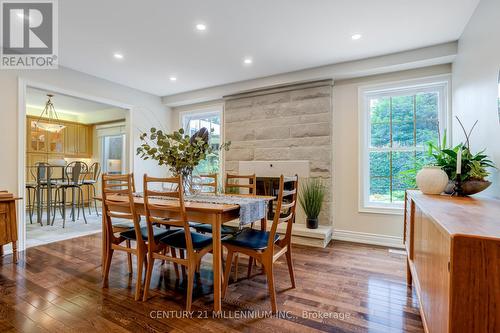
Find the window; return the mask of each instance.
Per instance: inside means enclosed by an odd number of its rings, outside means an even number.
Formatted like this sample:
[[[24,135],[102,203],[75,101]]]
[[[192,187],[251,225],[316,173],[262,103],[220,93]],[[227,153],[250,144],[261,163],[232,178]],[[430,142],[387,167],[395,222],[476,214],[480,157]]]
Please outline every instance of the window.
[[[96,125],[96,132],[99,142],[99,151],[101,167],[103,173],[114,174],[122,174],[126,173],[128,168],[127,163],[127,147],[125,131],[125,123],[113,123],[115,124]]]
[[[199,130],[204,127],[211,131],[209,144],[212,146],[213,152],[195,168],[195,174],[202,174],[221,173],[221,158],[219,148],[222,140],[221,119],[221,110],[208,110],[204,111],[187,112],[181,113],[181,125],[185,132],[187,134],[191,136]]]
[[[448,81],[433,82],[428,80],[410,85],[394,85],[369,89],[365,88],[360,90],[361,104],[361,160],[360,167],[361,183],[360,211],[387,212],[400,212],[404,199],[405,189],[415,188],[415,175],[422,166],[430,162],[427,152],[427,142],[437,143],[447,125]]]

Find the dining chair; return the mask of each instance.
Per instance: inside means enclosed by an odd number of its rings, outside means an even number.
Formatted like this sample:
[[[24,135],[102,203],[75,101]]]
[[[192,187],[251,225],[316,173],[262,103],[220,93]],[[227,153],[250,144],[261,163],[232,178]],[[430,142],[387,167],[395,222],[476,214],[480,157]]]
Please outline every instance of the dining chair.
[[[92,190],[92,193],[96,215],[99,216],[97,205],[96,192],[96,185],[99,179],[101,172],[101,167],[99,162],[95,162],[90,165],[88,172],[84,177],[82,182],[82,186],[88,187],[87,195],[89,204],[88,208],[89,212],[89,216],[91,213],[91,194],[90,190]]]
[[[212,194],[217,195],[218,191],[218,176],[217,172],[212,174],[204,174],[193,176],[193,182],[192,186],[198,188],[202,194]]]
[[[226,174],[224,193],[227,194],[236,194],[244,196],[256,196],[256,174],[248,175],[244,175],[230,174]],[[221,225],[221,235],[225,237],[234,235],[240,232],[240,228],[226,225]],[[212,233],[212,226],[209,224],[198,224],[200,225],[193,226],[196,231],[204,233]],[[238,277],[239,255],[235,255],[235,264],[234,279],[237,281]],[[250,276],[253,264],[252,258],[249,258],[248,269],[248,276]],[[253,228],[254,223],[251,223],[250,228]]]
[[[227,174],[225,184],[225,194],[237,194],[245,196],[256,196],[256,175],[235,175]],[[240,228],[225,225],[221,225],[221,235],[231,235],[236,233],[240,231]],[[206,233],[212,233],[212,225],[203,223],[192,226],[197,230],[195,231]],[[241,193],[240,190],[242,189],[248,189],[247,192],[249,193]],[[238,182],[240,180],[247,180],[247,184]]]
[[[225,194],[239,194],[256,195],[256,174],[248,175],[237,175],[228,173],[226,176],[225,187]],[[243,190],[247,189],[248,194]]]
[[[153,224],[159,224],[179,228],[165,237],[148,242],[148,262],[144,290],[143,301],[147,301],[153,267],[156,259],[168,261],[181,265],[187,269],[187,289],[186,310],[190,311],[191,308],[194,279],[196,268],[200,263],[203,256],[212,250],[212,237],[191,231],[189,223],[187,219],[182,186],[182,176],[167,178],[155,178],[144,175],[144,204],[146,219],[147,229],[149,237],[153,239],[154,229]],[[164,190],[160,191],[151,189],[150,185],[155,183],[163,189],[170,188],[170,190]],[[186,252],[184,258],[177,258],[174,249],[179,249],[181,253]],[[150,197],[159,197],[169,199],[161,202],[161,199],[154,199]],[[169,247],[171,255],[167,255]],[[167,184],[174,185],[168,188]]]
[[[103,288],[108,286],[108,282],[112,258],[114,251],[119,251],[127,253],[129,266],[129,273],[132,273],[131,255],[135,255],[137,260],[137,277],[135,295],[135,300],[139,300],[141,295],[142,273],[142,268],[146,265],[147,243],[149,235],[147,226],[141,227],[139,219],[135,209],[134,200],[132,189],[132,179],[130,174],[122,175],[110,175],[104,174],[102,177],[102,199],[104,219],[103,217],[105,236],[105,261],[103,281]],[[151,238],[161,238],[173,231],[153,227]],[[122,224],[124,220],[132,221],[134,228],[128,228]],[[120,219],[121,224],[113,224],[113,219]],[[135,241],[135,248],[132,248],[131,241]],[[121,231],[116,235],[117,231]],[[125,242],[125,246],[121,244]]]
[[[230,238],[222,239],[222,244],[228,251],[223,282],[222,296],[224,297],[227,290],[233,257],[235,253],[243,253],[262,263],[267,277],[268,287],[271,300],[272,313],[277,312],[276,295],[274,281],[273,265],[276,260],[285,254],[292,286],[295,289],[295,280],[293,268],[291,248],[291,233],[295,215],[297,196],[298,176],[290,177],[285,177],[281,175],[280,180],[278,197],[272,225],[270,231],[257,230],[248,228]],[[286,223],[286,231],[284,236],[281,240],[277,232],[277,226],[282,223]]]

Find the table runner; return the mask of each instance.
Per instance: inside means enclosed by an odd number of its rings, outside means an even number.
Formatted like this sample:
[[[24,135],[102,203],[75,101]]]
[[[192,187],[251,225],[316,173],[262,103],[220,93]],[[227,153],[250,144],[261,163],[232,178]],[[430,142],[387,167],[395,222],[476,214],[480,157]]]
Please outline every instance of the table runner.
[[[209,203],[216,204],[225,204],[238,205],[240,206],[239,215],[240,226],[252,223],[260,220],[265,217],[267,201],[266,199],[237,196],[225,195],[201,194],[196,194],[194,195],[185,195],[183,199],[187,202]],[[166,200],[175,200],[174,198],[164,197],[155,197],[151,196],[151,198]],[[143,193],[137,193],[136,195],[143,198]]]

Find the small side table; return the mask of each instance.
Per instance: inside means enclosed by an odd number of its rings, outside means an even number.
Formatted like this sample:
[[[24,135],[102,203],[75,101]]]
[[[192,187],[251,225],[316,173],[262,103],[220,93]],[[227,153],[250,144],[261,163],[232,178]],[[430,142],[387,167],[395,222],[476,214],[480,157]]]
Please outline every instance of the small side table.
[[[3,245],[7,244],[12,243],[13,256],[13,261],[15,265],[17,262],[17,242],[18,238],[17,231],[17,226],[16,207],[15,202],[21,198],[12,197],[10,198],[0,198],[0,255],[3,255]]]

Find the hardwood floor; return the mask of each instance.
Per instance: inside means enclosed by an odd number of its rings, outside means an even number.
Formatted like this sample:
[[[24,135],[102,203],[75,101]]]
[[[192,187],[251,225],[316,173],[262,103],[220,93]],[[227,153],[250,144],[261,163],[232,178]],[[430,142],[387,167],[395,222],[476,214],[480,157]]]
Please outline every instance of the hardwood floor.
[[[265,276],[254,270],[253,277],[230,284],[223,306],[222,318],[212,318],[212,284],[210,254],[202,265],[200,278],[195,282],[195,294],[193,300],[193,315],[210,318],[188,318],[183,311],[185,304],[185,284],[176,282],[173,265],[155,266],[151,286],[149,302],[134,302],[134,279],[128,275],[126,255],[116,254],[111,268],[109,288],[101,289],[101,247],[100,235],[92,235],[33,248],[19,254],[18,266],[11,264],[12,256],[3,256],[0,267],[0,332],[209,332],[311,332],[315,331],[334,332],[423,332],[416,296],[405,284],[405,256],[389,252],[386,248],[335,241],[326,249],[293,246],[293,254],[297,285],[296,289],[291,289],[286,262],[280,259],[275,266],[275,273],[279,318],[268,318],[270,309]],[[239,277],[246,277],[246,260],[240,260]]]

